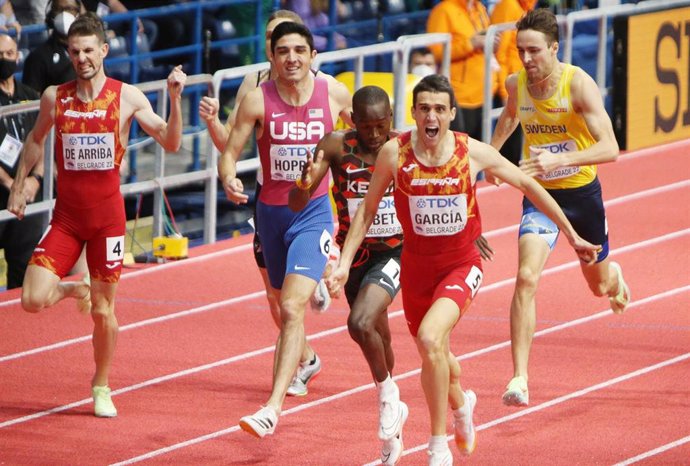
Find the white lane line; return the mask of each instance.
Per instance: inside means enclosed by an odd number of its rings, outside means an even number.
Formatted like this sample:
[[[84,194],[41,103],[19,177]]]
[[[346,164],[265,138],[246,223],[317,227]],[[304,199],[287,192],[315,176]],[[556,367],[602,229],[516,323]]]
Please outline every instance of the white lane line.
[[[182,317],[212,310],[228,305],[232,305],[266,295],[266,291],[259,291],[198,307],[144,320],[121,326],[119,329],[120,332]],[[83,336],[28,350],[3,356],[0,357],[0,363],[22,357],[65,347],[74,344],[91,341],[92,335]]]
[[[156,272],[163,271],[171,268],[175,268],[198,262],[203,262],[212,259],[245,251],[253,248],[253,245],[250,243],[237,246],[233,246],[225,249],[208,253],[178,261],[172,261],[132,271],[128,271],[122,274],[120,280],[125,280]],[[0,302],[0,307],[7,306],[20,303],[20,298]]]
[[[236,246],[186,259],[181,261],[173,261],[122,274],[121,280],[125,280],[147,274],[198,262],[201,262],[219,257],[244,251],[252,248],[254,246],[250,243],[245,245]],[[611,206],[667,192],[672,190],[681,189],[690,185],[690,180],[685,180],[625,195],[604,202],[605,207]],[[519,224],[515,224],[483,233],[485,237],[489,238],[513,231],[517,231]],[[0,302],[0,307],[14,305],[20,303],[20,298],[17,298]]]
[[[266,295],[264,290],[248,294],[195,308],[137,322],[120,327],[119,331],[122,332],[164,321],[213,310],[223,306],[235,304]],[[0,356],[0,363],[15,359],[80,343],[91,341],[92,335],[86,335],[16,353]],[[621,247],[610,253],[611,256],[654,245],[659,243],[676,239],[690,233],[689,228]],[[544,269],[542,276],[548,275],[572,268],[579,267],[579,260],[575,260],[560,265]],[[509,285],[515,282],[515,277],[492,283],[480,288],[479,293],[483,293]],[[389,315],[396,318],[395,314]]]
[[[659,447],[623,461],[615,464],[614,466],[627,466],[646,459],[656,455],[680,446],[686,443],[690,442],[690,435]]]
[[[686,353],[670,359],[637,370],[605,381],[562,396],[529,408],[523,409],[510,415],[493,420],[476,427],[476,431],[481,431],[548,408],[564,403],[573,399],[581,397],[593,392],[607,388],[611,386],[668,366],[682,362],[690,358],[690,353]],[[403,451],[403,456],[419,452],[428,448],[428,443]],[[364,466],[372,466],[381,464],[380,459],[366,464]],[[446,440],[450,441],[453,439],[453,435],[449,435]]]
[[[236,425],[228,428],[175,444],[117,463],[111,466],[119,466],[134,463],[162,455],[180,449],[238,431],[240,426]],[[282,412],[281,416],[288,415],[337,400],[375,387],[374,383],[369,383],[346,391],[296,406]],[[604,317],[613,315],[611,311],[607,309],[598,313],[535,332],[535,338],[543,335],[579,325]],[[655,295],[647,297],[631,303],[628,312],[636,307],[642,306],[664,298],[671,297],[684,292],[690,291],[690,284]],[[457,357],[461,360],[465,360],[510,346],[509,340]],[[394,377],[395,381],[418,375],[421,369],[415,369]]]

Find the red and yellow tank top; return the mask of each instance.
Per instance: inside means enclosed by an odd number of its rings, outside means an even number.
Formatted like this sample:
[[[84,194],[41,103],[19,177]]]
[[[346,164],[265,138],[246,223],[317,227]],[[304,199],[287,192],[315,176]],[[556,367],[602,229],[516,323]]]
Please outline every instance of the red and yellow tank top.
[[[334,183],[332,190],[338,217],[339,227],[336,237],[337,244],[342,248],[351,223],[356,211],[368,189],[374,167],[358,156],[360,152],[355,131],[350,131],[345,136],[343,146],[343,153],[339,165],[332,168]],[[394,200],[392,193],[394,187],[392,183],[380,202],[376,216],[363,241],[361,247],[375,251],[380,251],[393,249],[402,245],[402,228],[396,216]]]
[[[264,100],[264,126],[262,134],[257,142],[261,166],[263,173],[263,182],[260,198],[262,202],[272,205],[287,205],[290,191],[300,176],[308,154],[312,154],[319,140],[332,131],[334,124],[329,102],[328,83],[325,79],[315,77],[312,95],[307,103],[301,106],[293,106],[283,101],[278,92],[275,81],[268,81],[261,84]],[[329,176],[324,178],[311,197],[313,198],[328,194]]]
[[[532,98],[527,89],[527,76],[524,69],[519,72],[517,91],[517,113],[525,135],[525,143],[523,149],[523,158],[530,159],[530,147],[543,148],[554,154],[577,151],[587,148],[596,142],[590,133],[583,117],[574,111],[570,92],[572,79],[576,70],[574,66],[566,64],[555,92],[549,98],[541,100]],[[561,189],[582,187],[593,181],[597,173],[596,165],[583,165],[585,166],[563,167],[535,178],[545,189]]]
[[[415,156],[410,132],[406,132],[398,136],[399,150],[397,177],[398,185],[394,195],[397,215],[403,229],[404,241],[404,250],[419,255],[432,255],[462,252],[474,247],[474,242],[481,234],[481,221],[475,193],[475,188],[472,184],[466,134],[453,132],[455,139],[455,151],[445,165],[434,167],[424,166]]]
[[[99,205],[105,200],[120,193],[120,165],[126,149],[120,142],[120,98],[122,83],[108,77],[97,98],[90,102],[82,102],[77,95],[76,81],[72,81],[59,86],[56,91],[55,126],[55,156],[57,168],[57,198],[60,204],[76,208],[91,208]]]

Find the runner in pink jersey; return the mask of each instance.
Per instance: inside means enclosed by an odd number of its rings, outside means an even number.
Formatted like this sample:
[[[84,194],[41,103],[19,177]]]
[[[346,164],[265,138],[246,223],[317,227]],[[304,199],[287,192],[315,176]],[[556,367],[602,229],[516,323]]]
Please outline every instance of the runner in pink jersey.
[[[485,170],[519,189],[557,223],[581,258],[592,262],[598,247],[585,241],[578,236],[554,200],[531,178],[525,175],[490,146],[459,133],[449,131],[449,126],[455,115],[455,102],[453,90],[446,77],[432,74],[422,79],[414,88],[412,111],[417,127],[386,143],[379,152],[367,194],[353,219],[341,253],[340,264],[329,279],[334,292],[346,282],[352,261],[358,248],[376,215],[379,204],[391,182],[395,183],[395,208],[404,236],[401,266],[401,285],[406,317],[422,360],[421,381],[430,415],[429,465],[450,465],[454,461],[446,439],[447,408],[449,403],[453,411],[455,442],[461,453],[469,456],[475,448],[477,438],[472,418],[477,396],[470,390],[463,392],[460,385],[460,365],[450,349],[450,334],[457,322],[467,309],[480,286],[483,276],[478,252],[473,246],[481,231],[478,207],[474,196],[477,173]]]
[[[44,144],[52,126],[56,126],[57,197],[53,220],[36,249],[26,272],[22,294],[22,307],[29,312],[39,312],[68,297],[77,299],[80,310],[90,313],[94,323],[93,342],[96,370],[91,382],[95,416],[114,417],[117,411],[111,399],[108,379],[113,358],[118,329],[114,303],[124,252],[125,221],[123,200],[119,190],[119,167],[127,144],[130,127],[133,119],[167,151],[178,151],[182,135],[181,96],[186,78],[179,65],[168,76],[168,88],[171,104],[167,123],[154,112],[149,101],[139,89],[106,77],[103,66],[108,49],[102,21],[92,12],[80,16],[71,26],[68,35],[68,51],[77,75],[77,80],[58,87],[48,87],[42,95],[39,114],[35,126],[26,138],[15,182],[11,190],[8,209],[22,219],[27,202],[22,193],[25,179],[35,165],[42,162]],[[77,260],[85,244],[87,252],[87,260],[92,280],[90,285],[83,281],[61,281]]]
[[[307,304],[323,271],[331,244],[332,216],[326,185],[314,194],[304,211],[294,214],[287,205],[287,194],[301,173],[302,167],[316,142],[331,129],[342,111],[351,108],[351,97],[346,87],[334,81],[324,81],[314,76],[311,70],[311,63],[316,54],[311,33],[302,25],[286,21],[276,26],[271,36],[273,64],[278,75],[275,79],[248,93],[242,101],[225,150],[219,162],[219,174],[228,198],[237,203],[246,203],[248,198],[241,181],[236,175],[236,163],[252,132],[256,131],[264,173],[264,184],[257,205],[258,226],[271,285],[279,299],[281,310],[281,328],[276,347],[271,395],[265,406],[255,413],[240,420],[242,429],[258,437],[273,435],[287,390],[297,370],[304,343],[304,316]]]

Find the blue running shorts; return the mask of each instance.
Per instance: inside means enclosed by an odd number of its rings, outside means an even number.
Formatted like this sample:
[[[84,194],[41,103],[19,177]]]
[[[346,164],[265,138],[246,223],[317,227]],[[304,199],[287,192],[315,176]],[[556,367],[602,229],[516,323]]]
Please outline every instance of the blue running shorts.
[[[286,205],[269,205],[257,200],[257,230],[260,235],[264,258],[271,286],[281,290],[286,274],[295,273],[311,278],[317,282],[321,279],[332,247],[333,215],[330,201],[328,195],[323,195],[310,201],[302,211],[295,213]]]
[[[596,262],[601,262],[609,255],[608,229],[599,180],[595,178],[591,183],[582,187],[569,189],[553,190],[548,190],[549,194],[554,198],[563,211],[577,233],[584,239],[592,243],[601,245],[601,249],[598,254]],[[535,207],[527,198],[523,198],[523,212],[519,232],[519,236],[529,233],[537,234],[545,240],[552,250],[555,246],[559,233],[559,228],[544,214]]]

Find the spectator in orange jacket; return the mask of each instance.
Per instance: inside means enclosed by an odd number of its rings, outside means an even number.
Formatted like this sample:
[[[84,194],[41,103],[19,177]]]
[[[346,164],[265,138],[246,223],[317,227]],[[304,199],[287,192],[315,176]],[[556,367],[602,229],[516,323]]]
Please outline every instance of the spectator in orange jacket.
[[[484,99],[484,51],[485,31],[490,24],[488,12],[480,0],[443,0],[431,10],[427,23],[427,32],[432,33],[444,32],[451,34],[451,56],[450,79],[458,105],[458,113],[450,129],[468,133],[472,138],[481,139],[482,106]],[[491,81],[492,95],[498,91],[498,67],[496,63]],[[437,60],[441,62],[442,46],[430,46]]]
[[[504,102],[507,98],[507,92],[505,86],[505,80],[508,76],[521,70],[523,66],[518,54],[516,40],[516,30],[510,30],[502,32],[499,45],[495,55],[501,68],[499,75],[499,93]],[[522,17],[527,12],[531,10],[535,7],[537,0],[500,0],[495,6],[491,14],[491,24],[514,23]]]

